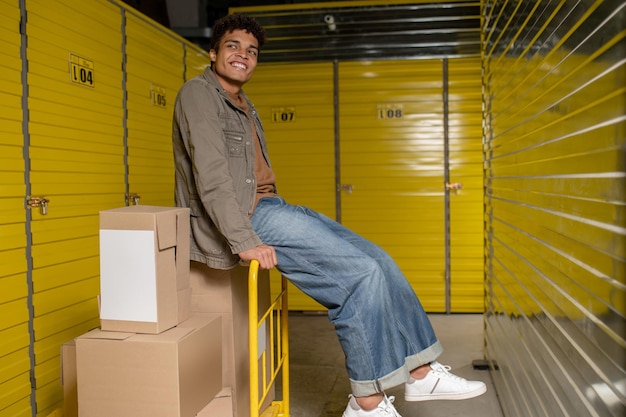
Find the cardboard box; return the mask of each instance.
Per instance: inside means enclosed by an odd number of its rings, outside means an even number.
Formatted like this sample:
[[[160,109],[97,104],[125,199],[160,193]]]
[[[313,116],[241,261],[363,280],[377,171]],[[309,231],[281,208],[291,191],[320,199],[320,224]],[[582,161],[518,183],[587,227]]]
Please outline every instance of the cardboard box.
[[[192,312],[217,313],[222,314],[223,322],[223,378],[224,386],[232,387],[233,399],[233,415],[239,417],[246,417],[250,416],[249,401],[250,384],[248,337],[248,267],[238,266],[231,270],[221,270],[213,269],[201,263],[191,261],[190,276],[190,283],[192,290]],[[260,270],[258,275],[259,281],[259,314],[266,311],[270,304],[270,294],[269,271]],[[267,325],[259,331],[259,355],[264,350],[269,351],[269,330]],[[273,388],[266,398],[263,408],[274,400],[274,392]],[[260,369],[259,376],[263,375]]]
[[[179,313],[177,291],[189,288],[189,209],[138,205],[107,210],[100,212],[100,317],[102,330],[156,334],[173,327],[179,323]]]
[[[196,417],[233,417],[233,404],[232,391],[230,387],[226,387],[219,393],[216,396],[205,408],[198,413]]]
[[[221,316],[217,314],[194,314],[190,319],[167,331],[157,334],[139,334],[94,330],[76,338],[76,357],[78,389],[78,409],[80,417],[138,417],[142,416],[159,417],[195,417],[222,389],[222,363]]]
[[[178,322],[180,323],[190,318],[191,314],[191,300],[192,292],[191,288],[185,288],[187,289],[178,290],[177,295],[178,293]]]
[[[76,356],[76,350],[75,341],[72,340],[62,345],[61,350],[61,383],[63,387],[64,396],[63,413],[63,417],[78,417],[77,394]]]

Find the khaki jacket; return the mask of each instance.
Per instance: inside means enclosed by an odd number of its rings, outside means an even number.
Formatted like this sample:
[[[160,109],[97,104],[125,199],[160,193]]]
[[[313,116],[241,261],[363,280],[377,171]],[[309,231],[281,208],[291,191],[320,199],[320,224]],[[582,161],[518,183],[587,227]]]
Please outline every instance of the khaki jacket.
[[[250,219],[254,206],[256,191],[254,138],[250,122],[245,112],[232,103],[211,70],[207,68],[204,73],[186,82],[179,91],[175,104],[173,123],[173,147],[175,167],[175,201],[177,206],[190,208],[191,222],[191,259],[217,269],[229,269],[235,266],[239,260],[237,253],[250,249],[263,243],[253,231]],[[248,103],[249,114],[253,119],[265,159],[269,162],[262,125],[255,109],[246,96],[241,94]]]

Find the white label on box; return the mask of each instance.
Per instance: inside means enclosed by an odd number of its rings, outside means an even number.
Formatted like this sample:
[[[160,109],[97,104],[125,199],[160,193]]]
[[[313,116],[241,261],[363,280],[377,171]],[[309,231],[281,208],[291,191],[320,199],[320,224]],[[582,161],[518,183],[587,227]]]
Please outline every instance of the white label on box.
[[[100,319],[149,322],[158,322],[157,305],[155,231],[147,230],[112,230],[100,229],[100,278],[101,304]]]

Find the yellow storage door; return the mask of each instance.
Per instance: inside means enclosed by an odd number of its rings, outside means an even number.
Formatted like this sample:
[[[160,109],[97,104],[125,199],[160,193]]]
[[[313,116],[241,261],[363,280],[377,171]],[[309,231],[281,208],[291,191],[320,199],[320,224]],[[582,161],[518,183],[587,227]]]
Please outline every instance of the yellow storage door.
[[[21,36],[19,32],[20,12],[18,2],[2,0],[0,4],[0,83],[0,157],[1,163],[0,168],[0,261],[0,412],[0,417],[31,417],[30,393],[30,361],[29,348],[30,342],[27,274],[26,249],[27,245],[25,232],[24,197],[26,193],[24,182],[23,135],[22,84],[21,80],[22,62],[20,58]]]
[[[445,311],[444,212],[444,143],[442,87],[442,65],[440,60],[414,61],[347,62],[339,64],[339,106],[341,198],[341,219],[343,224],[385,248],[397,262],[418,294],[426,310],[432,312]]]
[[[210,64],[210,58],[208,52],[192,45],[186,44],[184,46],[185,74],[184,82],[202,73]]]
[[[449,307],[451,312],[484,312],[484,307],[483,188],[482,115],[481,58],[467,58],[447,60],[447,97],[449,150],[447,159],[449,170],[448,183],[454,186],[448,191],[449,211]],[[458,183],[460,188],[454,188]]]
[[[333,63],[289,64],[259,64],[252,80],[244,88],[246,93],[255,105],[263,123],[271,160],[277,179],[277,187],[280,194],[293,204],[306,205],[335,219],[336,212],[335,201],[335,136],[333,78]],[[290,310],[323,310],[324,308],[292,286],[290,286],[289,305]],[[273,285],[277,282],[277,274],[272,276]]]
[[[29,135],[28,157],[31,164],[26,167],[31,196],[49,199],[47,210],[32,207],[32,265],[34,352],[34,372],[37,414],[44,416],[63,399],[59,378],[60,372],[59,348],[61,344],[98,325],[99,262],[98,223],[100,210],[124,205],[125,176],[122,139],[124,135],[123,118],[121,11],[109,2],[99,1],[60,0],[52,2],[40,0],[28,2],[27,34]]]
[[[126,67],[128,148],[128,180],[131,197],[137,197],[142,205],[174,206],[174,166],[171,141],[171,123],[176,93],[182,84],[184,75],[184,63],[182,41],[151,21],[126,11]]]

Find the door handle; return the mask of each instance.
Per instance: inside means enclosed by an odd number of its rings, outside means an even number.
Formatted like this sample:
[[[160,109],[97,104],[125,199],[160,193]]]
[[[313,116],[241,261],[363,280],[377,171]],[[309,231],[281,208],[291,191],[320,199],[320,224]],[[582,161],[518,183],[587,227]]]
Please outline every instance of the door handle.
[[[48,212],[48,203],[51,201],[45,197],[33,196],[28,196],[27,199],[27,207],[32,209],[33,208],[39,208],[42,215],[46,215]]]
[[[464,184],[455,182],[456,183],[446,183],[445,186],[446,190],[449,191],[454,191],[455,194],[458,194],[458,191],[462,189]]]
[[[125,195],[126,202],[128,206],[133,205],[139,205],[140,203],[140,195],[133,193],[129,193]]]
[[[340,184],[338,188],[338,191],[344,191],[348,194],[351,194],[353,191],[353,185],[351,184]]]

